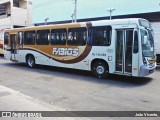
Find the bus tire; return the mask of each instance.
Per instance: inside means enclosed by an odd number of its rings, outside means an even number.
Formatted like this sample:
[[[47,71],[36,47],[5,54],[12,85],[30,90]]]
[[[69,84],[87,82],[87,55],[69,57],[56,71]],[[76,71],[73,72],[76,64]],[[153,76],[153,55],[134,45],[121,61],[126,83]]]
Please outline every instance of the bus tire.
[[[26,61],[27,65],[31,68],[35,67],[35,59],[33,55],[28,55],[26,59]]]
[[[92,69],[94,76],[100,79],[107,78],[109,74],[109,70],[108,66],[105,62],[101,61],[98,61],[94,63],[92,67]]]

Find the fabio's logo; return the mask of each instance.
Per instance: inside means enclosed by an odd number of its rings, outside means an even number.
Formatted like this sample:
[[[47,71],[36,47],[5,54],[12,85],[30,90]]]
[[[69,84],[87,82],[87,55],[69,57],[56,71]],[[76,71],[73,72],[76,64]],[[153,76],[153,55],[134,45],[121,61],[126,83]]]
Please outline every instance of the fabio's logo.
[[[75,57],[79,55],[79,49],[77,48],[53,48],[53,55],[64,56],[74,56]]]

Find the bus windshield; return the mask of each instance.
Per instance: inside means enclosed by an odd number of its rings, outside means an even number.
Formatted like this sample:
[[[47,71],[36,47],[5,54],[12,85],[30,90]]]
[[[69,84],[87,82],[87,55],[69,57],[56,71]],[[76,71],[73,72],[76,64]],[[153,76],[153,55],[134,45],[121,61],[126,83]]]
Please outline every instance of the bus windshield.
[[[141,33],[142,47],[143,56],[146,57],[154,57],[154,42],[152,32],[151,30],[145,30],[141,29]]]

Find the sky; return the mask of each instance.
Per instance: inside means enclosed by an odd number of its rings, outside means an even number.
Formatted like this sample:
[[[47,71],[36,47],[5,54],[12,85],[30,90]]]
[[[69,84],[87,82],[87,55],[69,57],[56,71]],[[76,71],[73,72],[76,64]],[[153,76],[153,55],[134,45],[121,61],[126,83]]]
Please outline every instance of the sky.
[[[155,12],[160,11],[160,0],[77,0],[77,19],[87,18],[100,17],[105,17],[109,16],[109,12],[106,10],[109,8],[115,8],[115,12],[114,10],[112,14],[113,16],[120,15],[133,14],[138,13]],[[32,19],[33,17],[33,23],[43,23],[45,18],[49,18],[48,22],[53,22],[57,21],[70,20],[72,19],[71,16],[73,14],[74,10],[74,6],[75,0],[32,0],[33,4],[33,6],[32,10],[33,14]]]

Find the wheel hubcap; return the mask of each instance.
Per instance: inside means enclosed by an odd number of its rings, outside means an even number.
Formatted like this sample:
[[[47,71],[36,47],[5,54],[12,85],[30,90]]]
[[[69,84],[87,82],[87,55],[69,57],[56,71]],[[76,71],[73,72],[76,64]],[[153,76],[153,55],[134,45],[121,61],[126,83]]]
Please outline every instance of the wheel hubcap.
[[[98,66],[96,69],[97,73],[99,74],[103,74],[105,70],[103,66]]]
[[[30,56],[28,59],[28,65],[32,67],[34,63],[34,61]]]

